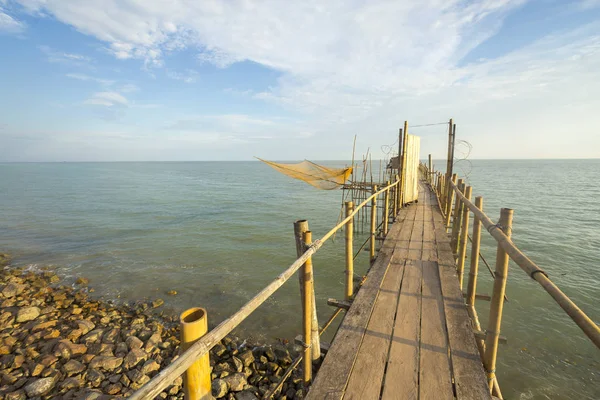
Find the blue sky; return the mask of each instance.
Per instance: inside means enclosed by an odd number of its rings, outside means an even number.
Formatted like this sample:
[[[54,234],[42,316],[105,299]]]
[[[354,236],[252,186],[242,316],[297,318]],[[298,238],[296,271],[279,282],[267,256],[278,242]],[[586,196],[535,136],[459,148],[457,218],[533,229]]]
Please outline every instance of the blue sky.
[[[600,0],[561,1],[555,0],[455,0],[333,1],[329,2],[146,0],[0,0],[0,142],[0,161],[235,160],[247,160],[255,156],[271,159],[350,159],[353,135],[358,135],[357,154],[371,150],[375,159],[385,154],[380,146],[393,143],[404,119],[415,125],[456,119],[458,138],[473,144],[471,158],[600,158]],[[422,137],[422,153],[444,158],[445,126],[410,129]]]

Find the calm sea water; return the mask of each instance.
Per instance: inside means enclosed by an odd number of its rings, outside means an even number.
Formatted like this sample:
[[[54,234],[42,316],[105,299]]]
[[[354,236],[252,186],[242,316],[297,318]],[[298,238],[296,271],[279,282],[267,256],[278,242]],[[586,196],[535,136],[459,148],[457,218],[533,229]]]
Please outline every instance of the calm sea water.
[[[307,218],[316,239],[337,223],[340,211],[341,191],[320,191],[279,174],[260,162],[192,162],[188,163],[56,163],[0,164],[0,251],[12,253],[16,266],[55,266],[68,280],[80,275],[88,277],[98,296],[131,300],[164,298],[168,310],[177,312],[191,306],[207,307],[212,325],[229,316],[296,259],[292,221]],[[513,239],[521,249],[548,272],[553,281],[596,321],[600,322],[600,182],[600,160],[487,161],[463,165],[475,195],[484,195],[484,208],[492,219],[497,218],[500,206],[515,208]],[[532,281],[515,265],[511,264],[502,332],[510,341],[499,349],[498,375],[506,399],[600,399],[600,353],[536,282]],[[240,332],[269,341],[277,337],[293,338],[300,330],[298,281],[294,278],[240,327]],[[314,259],[317,296],[322,321],[332,311],[326,304],[326,298],[343,296],[343,237],[323,247]],[[496,254],[494,240],[484,236],[483,253],[492,264]],[[480,293],[490,293],[491,278],[481,270]],[[483,324],[487,322],[487,302],[479,302],[478,309]],[[357,273],[366,271],[367,259],[364,254],[357,259]],[[177,290],[178,296],[167,296],[168,290]]]

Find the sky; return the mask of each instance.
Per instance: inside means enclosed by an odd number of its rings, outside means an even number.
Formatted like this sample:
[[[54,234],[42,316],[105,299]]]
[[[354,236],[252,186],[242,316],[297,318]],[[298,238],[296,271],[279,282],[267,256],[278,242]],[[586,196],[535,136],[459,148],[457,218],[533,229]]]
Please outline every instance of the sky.
[[[442,159],[446,156],[447,125],[431,125],[454,119],[458,141],[466,141],[473,147],[468,158],[600,158],[600,0],[397,0],[263,1],[237,0],[0,0],[0,161],[117,161],[250,160],[254,156],[273,160],[350,159],[355,135],[357,158],[370,151],[374,159],[388,156],[406,119],[410,133],[421,136],[421,155]]]

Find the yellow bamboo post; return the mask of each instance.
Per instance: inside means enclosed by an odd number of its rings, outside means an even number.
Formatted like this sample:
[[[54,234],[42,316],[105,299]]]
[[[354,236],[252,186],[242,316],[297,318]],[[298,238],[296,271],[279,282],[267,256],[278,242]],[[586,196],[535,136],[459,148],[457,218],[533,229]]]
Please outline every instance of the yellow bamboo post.
[[[400,190],[399,181],[399,175],[396,175],[395,178],[396,182],[399,182],[395,185],[394,190],[394,218],[396,218],[398,214],[399,208],[399,194]]]
[[[487,375],[490,392],[493,390],[495,374],[498,344],[500,333],[504,300],[509,263],[509,256],[501,245],[498,243],[496,258],[496,264],[494,284],[490,306],[488,328],[486,331],[484,360],[484,365]],[[502,208],[498,225],[507,237],[510,239],[512,231],[513,209]]]
[[[458,256],[457,268],[457,272],[459,283],[461,290],[463,286],[463,278],[465,261],[466,257],[467,247],[468,230],[469,226],[469,208],[463,205],[462,220],[460,234],[460,238]],[[472,186],[466,186],[464,193],[465,196],[470,202],[472,193]]]
[[[429,185],[433,186],[433,182],[432,161],[432,157],[430,153],[428,156],[428,172],[427,181],[431,184]]]
[[[479,257],[481,238],[481,221],[474,213],[473,222],[471,254],[469,276],[467,290],[467,295],[466,302],[468,307],[475,307],[475,299],[477,283]],[[475,198],[475,204],[477,208],[483,211],[483,199],[480,195]]]
[[[312,353],[313,360],[316,360],[320,358],[320,338],[318,332],[318,320],[316,306],[315,295],[313,289],[312,296],[312,300],[311,305],[313,309],[312,312],[312,328],[313,332],[311,341],[313,350]],[[296,243],[297,255],[299,258],[303,255],[306,249],[303,237],[304,232],[309,231],[308,220],[299,220],[294,222],[294,230]],[[304,290],[302,274],[299,272],[299,280],[301,296],[304,296]]]
[[[308,386],[312,379],[312,358],[311,356],[312,330],[313,276],[312,269],[312,259],[310,256],[305,262],[300,272],[302,280],[303,291],[304,295],[302,299],[303,307],[303,339],[304,343],[303,370],[303,381],[306,386]],[[312,242],[312,235],[311,231],[305,231],[303,234],[303,241],[305,246],[308,247]]]
[[[452,209],[452,205],[453,195],[454,191],[451,185],[451,183],[457,184],[457,175],[453,173],[451,181],[445,182],[445,186],[444,189],[446,193],[445,197],[446,201],[445,209],[446,211],[446,229],[448,230],[450,227],[450,222]]]
[[[371,210],[370,239],[370,259],[371,263],[375,261],[376,238],[376,219],[377,213],[376,215],[377,200],[375,195],[371,200]],[[378,190],[377,185],[373,185],[372,191],[374,195]]]
[[[401,198],[400,202],[401,206],[404,206],[405,200],[405,196],[406,176],[407,150],[408,128],[408,122],[404,120],[403,139],[403,143],[402,147],[403,149],[402,153],[401,174],[401,183],[400,198]]]
[[[399,128],[399,134],[398,145],[399,143],[398,152],[398,167],[397,180],[400,180],[399,184],[396,187],[396,216],[398,211],[402,208],[401,200],[402,184],[401,180],[402,176],[402,162],[403,136],[403,130]]]
[[[187,369],[183,375],[183,381],[185,400],[206,400],[213,399],[211,392],[211,369],[210,365],[209,354],[207,353],[199,358]],[[204,308],[196,307],[184,311],[180,316],[181,339],[180,352],[182,353],[208,332],[207,318],[207,313]]]
[[[353,295],[353,284],[354,286],[353,277],[354,274],[353,269],[353,218],[350,218],[345,227],[346,263],[346,274],[345,295],[345,299],[348,301],[352,299]],[[345,213],[346,219],[354,210],[354,204],[351,200],[345,203]]]
[[[462,202],[460,197],[457,192],[455,195],[455,201],[452,227],[450,244],[453,253],[456,259],[457,253],[458,237],[459,233],[460,225],[461,208]],[[462,178],[458,180],[457,187],[459,192],[464,193],[463,180]]]
[[[389,216],[389,196],[390,198],[389,190],[391,189],[385,190],[384,199],[383,222],[383,232],[384,236],[386,236],[388,232]],[[389,180],[385,182],[386,187],[390,186],[390,182]]]

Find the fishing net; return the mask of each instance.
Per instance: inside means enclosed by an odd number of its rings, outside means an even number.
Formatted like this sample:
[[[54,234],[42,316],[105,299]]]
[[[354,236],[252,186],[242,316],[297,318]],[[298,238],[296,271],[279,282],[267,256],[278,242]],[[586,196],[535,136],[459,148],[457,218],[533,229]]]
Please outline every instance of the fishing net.
[[[352,168],[330,168],[322,166],[307,160],[293,164],[277,163],[257,158],[261,161],[267,164],[279,172],[295,179],[301,180],[319,189],[326,190],[332,190],[341,187],[348,179],[352,172]]]

